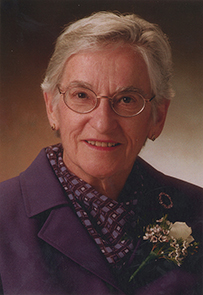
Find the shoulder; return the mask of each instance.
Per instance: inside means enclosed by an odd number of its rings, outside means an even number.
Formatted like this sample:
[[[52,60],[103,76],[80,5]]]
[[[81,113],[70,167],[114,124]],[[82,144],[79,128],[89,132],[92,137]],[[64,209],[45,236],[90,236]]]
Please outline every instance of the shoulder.
[[[12,195],[16,195],[17,193],[21,193],[21,178],[27,177],[27,174],[31,174],[34,178],[38,176],[38,170],[45,169],[44,167],[44,163],[48,162],[46,158],[45,152],[44,148],[39,154],[37,157],[27,169],[18,176],[7,180],[0,183],[0,199],[4,198],[2,197],[9,194]]]
[[[186,192],[187,196],[189,194],[193,195],[193,194],[197,193],[203,197],[203,188],[200,187],[193,184],[174,177],[166,175],[160,171],[159,171],[153,167],[141,158],[139,157],[137,160],[141,168],[142,173],[144,173],[144,175],[149,182],[149,185],[155,186],[153,185],[166,186],[170,186]]]
[[[202,188],[192,184],[184,181],[164,174],[157,170],[140,158],[137,159],[140,170],[140,172],[143,176],[145,189],[146,199],[146,203],[153,204],[148,206],[153,206],[154,214],[158,215],[158,212],[162,212],[159,214],[166,214],[170,217],[172,222],[177,221],[184,221],[191,225],[199,224],[199,227],[203,222],[203,190]],[[172,204],[172,208],[165,208],[162,202],[166,204],[166,206]]]
[[[141,172],[142,173],[145,180],[146,186],[147,186],[149,190],[162,189],[166,189],[170,190],[174,192],[176,191],[190,198],[193,198],[193,200],[198,199],[202,202],[203,200],[203,188],[174,177],[166,175],[163,173],[157,170],[149,164],[139,157],[137,161],[138,161]]]
[[[33,190],[37,185],[38,182],[39,184],[39,179],[42,178],[42,175],[47,175],[47,171],[51,171],[51,167],[47,159],[46,158],[45,150],[43,149],[39,154],[37,157],[27,169],[18,176],[7,180],[1,183],[0,184],[0,210],[1,214],[4,212],[11,212],[13,208],[16,212],[17,205],[19,208],[20,201],[22,198],[23,192],[25,191],[25,187],[30,189],[28,190]]]
[[[32,217],[52,208],[63,204],[67,205],[67,200],[65,196],[64,191],[59,182],[54,172],[46,155],[45,149],[43,149],[29,167],[17,177],[11,179],[4,182],[0,184],[0,215],[12,219],[12,214],[18,215],[20,217],[21,213],[26,215],[28,217]]]
[[[19,198],[21,195],[21,188],[20,184],[19,177],[15,177],[15,178],[10,179],[1,183],[0,186],[0,216],[4,216],[10,212],[9,214],[13,216],[19,203]]]

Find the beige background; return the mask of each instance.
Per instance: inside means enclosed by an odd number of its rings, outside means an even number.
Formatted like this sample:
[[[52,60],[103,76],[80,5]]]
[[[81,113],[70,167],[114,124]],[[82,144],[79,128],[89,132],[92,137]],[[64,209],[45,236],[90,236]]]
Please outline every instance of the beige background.
[[[127,0],[123,1],[115,0],[89,1],[85,0],[43,1],[38,0],[32,1],[9,1],[3,0],[1,4],[1,80],[0,113],[0,181],[4,180],[17,175],[31,163],[42,148],[59,141],[52,132],[47,121],[44,104],[40,88],[46,66],[53,50],[54,42],[64,24],[99,10],[119,10],[123,12],[134,12],[153,22],[158,23],[170,38],[174,57],[174,75],[173,82],[176,95],[171,104],[163,134],[154,142],[148,142],[140,154],[155,167],[166,173],[198,185],[203,186],[203,36],[203,1],[145,1]]]

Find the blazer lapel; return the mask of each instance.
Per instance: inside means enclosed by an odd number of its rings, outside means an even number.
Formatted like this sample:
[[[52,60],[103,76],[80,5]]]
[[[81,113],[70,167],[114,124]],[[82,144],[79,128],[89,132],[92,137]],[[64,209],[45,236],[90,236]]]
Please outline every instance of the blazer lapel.
[[[38,237],[40,238],[80,265],[113,286],[118,289],[117,284],[112,274],[105,258],[98,248],[96,244],[85,229],[69,205],[68,201],[61,186],[52,169],[48,161],[44,149],[38,156],[28,169],[20,175],[21,188],[27,215],[30,218],[47,211],[51,211],[51,212],[38,233]],[[120,289],[120,294],[124,294],[123,293]]]
[[[75,214],[70,207],[67,206],[59,208],[53,209],[40,231],[39,230],[38,237],[39,237],[52,246],[81,266],[99,277],[103,280],[112,285],[118,289],[117,284],[111,273],[110,269],[105,259],[90,236],[84,228]]]

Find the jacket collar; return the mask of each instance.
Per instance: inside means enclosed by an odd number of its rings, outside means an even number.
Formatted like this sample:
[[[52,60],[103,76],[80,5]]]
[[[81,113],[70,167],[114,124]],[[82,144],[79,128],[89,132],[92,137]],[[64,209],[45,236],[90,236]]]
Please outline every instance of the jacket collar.
[[[39,232],[37,236],[46,242],[80,265],[113,286],[118,289],[117,284],[111,273],[109,266],[103,255],[98,249],[95,243],[82,225],[73,211],[70,207],[63,190],[52,169],[46,156],[45,150],[42,150],[38,156],[28,169],[20,175],[21,188],[25,206],[26,213],[28,217],[32,217],[47,210],[52,209],[48,217]],[[121,290],[119,294],[123,294]]]
[[[50,164],[46,156],[45,150],[43,149],[34,161],[28,168],[27,170],[20,174],[20,179],[23,198],[24,199],[25,209],[28,217],[32,217],[47,210],[57,206],[64,205],[68,205],[68,202],[65,196],[62,188],[52,169]]]
[[[70,207],[67,206],[58,208],[52,210],[44,225],[38,233],[38,237],[45,241],[65,255],[70,258],[75,262],[113,286],[118,289],[117,284],[111,273],[109,266],[105,258],[102,254],[98,249],[95,243],[90,236],[78,219],[75,214]]]

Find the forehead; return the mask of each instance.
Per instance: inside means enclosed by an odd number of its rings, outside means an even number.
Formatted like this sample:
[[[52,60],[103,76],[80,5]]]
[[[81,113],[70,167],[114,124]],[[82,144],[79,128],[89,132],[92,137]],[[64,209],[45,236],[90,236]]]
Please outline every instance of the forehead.
[[[75,81],[81,81],[86,82],[95,87],[98,87],[102,85],[107,84],[111,85],[111,87],[117,88],[129,86],[141,86],[149,88],[149,79],[147,67],[141,54],[137,52],[129,45],[124,46],[103,48],[95,51],[86,50],[73,55],[67,60],[64,70],[62,80],[62,85],[65,86]]]

